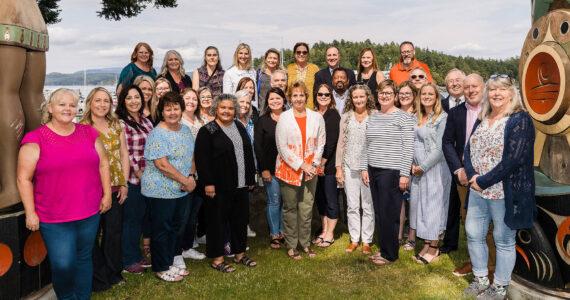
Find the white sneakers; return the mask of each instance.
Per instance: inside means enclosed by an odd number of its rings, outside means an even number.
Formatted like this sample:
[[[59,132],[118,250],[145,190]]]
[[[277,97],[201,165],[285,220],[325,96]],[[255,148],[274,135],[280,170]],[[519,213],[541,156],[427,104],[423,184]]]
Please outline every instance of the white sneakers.
[[[256,237],[256,232],[255,232],[252,230],[251,229],[249,225],[247,225],[247,237]]]
[[[186,269],[186,265],[185,263],[182,255],[176,255],[178,256],[174,256],[173,265],[173,266],[178,268],[181,269]]]
[[[191,249],[183,251],[181,257],[186,258],[188,258],[196,260],[201,260],[205,258],[206,256],[198,251],[193,249]],[[176,266],[176,256],[174,265]]]

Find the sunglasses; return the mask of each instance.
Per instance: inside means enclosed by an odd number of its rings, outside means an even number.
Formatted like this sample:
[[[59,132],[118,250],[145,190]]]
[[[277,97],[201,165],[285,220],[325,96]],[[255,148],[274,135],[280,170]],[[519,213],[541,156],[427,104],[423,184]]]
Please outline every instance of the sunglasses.
[[[331,94],[329,93],[317,93],[317,96],[320,97],[330,97]]]
[[[492,74],[494,75],[490,75],[489,78],[490,79],[502,78],[507,79],[511,79],[509,75],[505,74]]]
[[[296,54],[299,55],[307,55],[308,53],[308,51],[296,51]]]
[[[422,79],[423,79],[427,76],[423,75],[411,75],[411,79],[417,79],[415,78]]]

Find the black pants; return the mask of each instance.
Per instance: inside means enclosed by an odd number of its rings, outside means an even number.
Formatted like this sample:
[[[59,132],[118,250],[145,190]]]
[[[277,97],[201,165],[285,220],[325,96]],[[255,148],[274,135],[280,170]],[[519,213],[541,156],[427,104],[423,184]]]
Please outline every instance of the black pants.
[[[326,175],[324,176],[318,176],[317,187],[316,186],[315,198],[320,216],[325,216],[331,219],[339,219],[339,204],[338,197],[337,184],[335,175]]]
[[[452,181],[450,192],[449,204],[446,229],[445,235],[443,241],[444,245],[449,247],[456,248],[458,245],[459,232],[461,216],[461,203],[458,192],[456,184]]]
[[[168,270],[172,264],[176,249],[176,241],[183,226],[184,216],[188,203],[188,197],[170,199],[150,198],[150,210],[152,222],[151,231],[151,238],[152,268],[153,272],[160,272]]]
[[[123,214],[123,206],[118,203],[118,192],[112,193],[112,206],[106,213],[101,215],[99,226],[93,250],[93,291],[102,291],[110,289],[112,285],[119,283],[124,278],[121,276],[122,268],[122,253],[121,249]]]
[[[378,237],[378,245],[381,250],[381,256],[390,261],[394,261],[398,259],[399,244],[398,239],[399,224],[402,201],[402,194],[399,188],[399,182],[400,176],[398,170],[369,167],[369,172],[370,186],[376,221]]]
[[[197,218],[199,212],[203,201],[201,197],[196,193],[192,193],[190,202],[188,206],[188,210],[186,214],[187,218],[188,218],[185,227],[184,225],[184,230],[180,240],[180,244],[181,250],[187,250],[192,248],[193,246],[196,228]]]
[[[248,188],[240,188],[229,191],[217,191],[214,198],[205,198],[206,213],[208,221],[207,232],[206,255],[210,258],[216,258],[224,255],[224,242],[227,223],[229,222],[231,233],[231,245],[233,253],[240,253],[245,252],[247,239],[247,226],[249,218]]]

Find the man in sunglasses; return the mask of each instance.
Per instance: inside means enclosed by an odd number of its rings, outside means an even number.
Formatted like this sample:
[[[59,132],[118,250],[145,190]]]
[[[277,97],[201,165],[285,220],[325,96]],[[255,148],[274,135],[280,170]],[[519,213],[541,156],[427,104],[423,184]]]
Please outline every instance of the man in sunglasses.
[[[400,54],[401,58],[399,63],[393,66],[390,71],[389,77],[398,84],[398,85],[407,80],[409,80],[409,76],[412,70],[417,67],[421,67],[425,70],[427,77],[427,81],[432,82],[434,81],[429,71],[429,68],[425,64],[420,62],[415,59],[415,52],[413,43],[409,41],[403,41],[400,46]]]
[[[419,92],[420,87],[424,84],[428,82],[428,78],[426,70],[421,67],[415,67],[410,71],[409,75],[409,79],[414,85]]]
[[[315,88],[322,84],[326,84],[334,89],[332,82],[332,75],[334,70],[338,68],[345,70],[348,77],[348,85],[346,89],[355,84],[356,84],[356,80],[354,72],[351,70],[346,69],[339,66],[340,58],[340,54],[339,49],[335,46],[330,45],[327,49],[325,58],[328,65],[326,68],[322,69],[315,74],[315,82],[314,86]],[[316,94],[316,88],[315,91]]]

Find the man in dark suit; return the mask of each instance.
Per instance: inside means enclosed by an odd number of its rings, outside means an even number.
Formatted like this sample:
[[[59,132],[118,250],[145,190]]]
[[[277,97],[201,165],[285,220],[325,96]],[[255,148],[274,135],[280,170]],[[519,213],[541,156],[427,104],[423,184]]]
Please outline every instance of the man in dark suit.
[[[471,74],[464,78],[463,86],[464,92],[465,102],[453,108],[449,111],[446,125],[442,141],[442,149],[450,170],[453,174],[453,180],[456,185],[452,184],[451,191],[446,231],[444,239],[444,244],[440,249],[441,253],[448,253],[457,249],[461,216],[461,209],[462,205],[458,191],[458,186],[467,187],[468,181],[464,168],[463,159],[463,154],[467,139],[470,135],[474,124],[481,109],[481,104],[483,97],[483,92],[485,84],[483,78],[477,74]],[[454,274],[461,276],[471,273],[471,264],[469,263],[455,270]]]
[[[326,84],[333,88],[332,83],[332,74],[334,70],[338,68],[345,70],[348,77],[348,84],[347,89],[352,85],[356,84],[356,80],[355,75],[353,70],[346,69],[339,66],[340,58],[340,54],[339,49],[335,46],[332,45],[327,48],[326,53],[326,59],[328,67],[318,71],[315,75],[314,90],[315,95],[319,84]]]
[[[446,76],[445,80],[446,88],[448,92],[448,96],[444,98],[442,96],[442,107],[447,114],[451,108],[458,106],[465,101],[464,97],[464,93],[463,82],[465,78],[465,73],[457,68],[454,68],[449,71]]]

